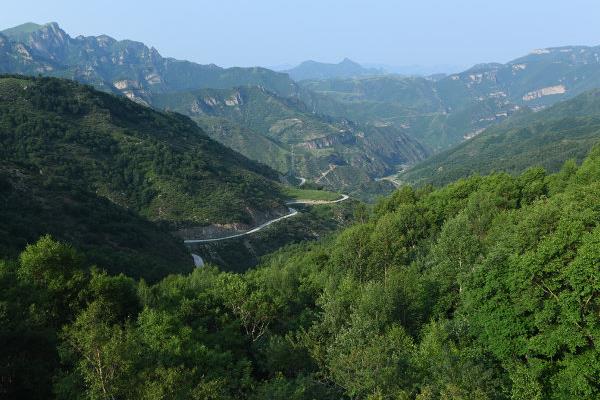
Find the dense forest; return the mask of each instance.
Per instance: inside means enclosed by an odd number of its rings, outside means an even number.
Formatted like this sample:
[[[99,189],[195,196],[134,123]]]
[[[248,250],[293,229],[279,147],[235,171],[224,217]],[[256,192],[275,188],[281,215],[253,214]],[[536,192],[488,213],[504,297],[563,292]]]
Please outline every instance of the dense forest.
[[[188,275],[172,275],[154,284],[120,275],[109,275],[85,262],[85,257],[68,244],[45,235],[15,258],[0,263],[0,390],[3,398],[114,399],[511,399],[592,399],[600,397],[600,353],[596,345],[600,331],[600,147],[595,147],[581,165],[569,160],[557,174],[548,174],[541,168],[530,168],[517,177],[502,173],[464,179],[440,188],[401,188],[369,210],[357,209],[354,224],[327,240],[290,246],[265,258],[259,267],[240,274],[219,271],[213,267],[198,268]]]
[[[538,112],[525,109],[514,115],[503,123],[490,127],[472,139],[467,140],[448,150],[435,155],[400,174],[398,179],[413,184],[430,184],[438,185],[445,184],[476,173],[488,174],[494,171],[503,171],[511,173],[519,173],[532,165],[539,165],[552,172],[558,171],[567,159],[583,160],[591,147],[600,140],[600,90],[595,89],[584,93],[572,99],[560,102],[549,108]]]
[[[110,272],[124,272],[129,276],[154,282],[171,273],[188,272],[193,268],[192,260],[182,241],[170,233],[183,227],[230,223],[254,224],[258,214],[285,213],[284,201],[287,195],[281,192],[278,173],[266,166],[250,160],[211,139],[190,119],[179,114],[158,112],[123,98],[97,91],[87,86],[60,79],[0,75],[0,230],[0,251],[5,256],[16,256],[29,243],[35,242],[41,235],[50,234],[56,239],[68,242],[83,251],[89,262],[103,265]]]
[[[267,211],[284,204],[276,182],[278,175],[274,170],[250,160],[210,139],[199,127],[188,118],[176,113],[162,113],[120,97],[104,93],[71,81],[52,78],[29,78],[21,76],[0,76],[0,155],[2,162],[17,163],[32,166],[49,181],[64,181],[105,197],[114,203],[137,212],[150,220],[170,222],[176,225],[239,222],[252,222],[252,211]]]

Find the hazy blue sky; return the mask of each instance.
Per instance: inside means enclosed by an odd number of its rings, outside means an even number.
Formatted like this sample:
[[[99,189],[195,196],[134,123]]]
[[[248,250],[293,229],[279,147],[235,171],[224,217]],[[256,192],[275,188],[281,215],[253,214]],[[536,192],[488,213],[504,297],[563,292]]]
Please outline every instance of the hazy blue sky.
[[[56,20],[71,36],[107,34],[118,39],[135,39],[155,47],[164,55],[200,62],[232,66],[293,64],[306,59],[334,62],[346,57],[362,62],[381,63],[396,65],[470,64],[493,61],[504,62],[524,54],[535,48],[573,44],[600,45],[600,0],[504,0],[496,1],[452,0],[396,0],[373,0],[367,1],[345,0],[217,0],[210,1],[156,0],[141,1],[121,0],[85,1],[81,0],[9,1],[4,0],[0,12],[0,27],[9,27],[28,21],[42,23]]]

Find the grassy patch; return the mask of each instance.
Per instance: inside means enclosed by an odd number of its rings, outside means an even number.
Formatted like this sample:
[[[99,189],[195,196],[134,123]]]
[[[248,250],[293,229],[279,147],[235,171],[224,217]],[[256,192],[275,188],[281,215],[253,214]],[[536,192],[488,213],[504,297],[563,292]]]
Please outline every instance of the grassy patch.
[[[294,200],[315,200],[332,201],[341,198],[340,194],[323,190],[316,190],[304,189],[289,187],[284,187],[282,193],[288,197]]]

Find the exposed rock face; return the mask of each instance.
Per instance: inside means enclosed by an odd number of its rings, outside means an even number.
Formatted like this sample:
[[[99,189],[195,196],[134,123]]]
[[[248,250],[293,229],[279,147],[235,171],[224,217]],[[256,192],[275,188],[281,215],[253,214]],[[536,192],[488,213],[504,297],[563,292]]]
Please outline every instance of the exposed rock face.
[[[550,50],[548,49],[536,49],[532,51],[531,54],[536,55],[549,54],[550,52]]]
[[[41,26],[32,32],[9,35],[0,34],[0,73],[14,73],[33,74],[49,72],[91,84],[100,89],[120,92],[129,97],[133,96],[146,102],[150,102],[152,93],[164,93],[198,89],[203,87],[228,88],[240,85],[260,85],[286,96],[296,93],[298,88],[287,75],[260,68],[236,68],[224,69],[214,65],[203,65],[162,57],[157,50],[142,43],[130,40],[118,41],[106,35],[72,38],[55,23],[51,23]],[[227,104],[235,106],[242,100],[238,97],[229,99]]]
[[[243,104],[243,101],[239,92],[234,93],[232,96],[225,100],[225,104],[228,106],[235,106]]]
[[[341,144],[352,144],[356,142],[356,138],[355,135],[349,132],[344,132],[337,135],[332,135],[308,141],[300,144],[301,146],[306,148],[312,150],[320,149],[330,147]]]
[[[529,92],[523,96],[523,101],[529,101],[537,99],[546,96],[566,93],[567,90],[565,86],[561,84],[562,85],[557,85],[543,88],[533,91]]]

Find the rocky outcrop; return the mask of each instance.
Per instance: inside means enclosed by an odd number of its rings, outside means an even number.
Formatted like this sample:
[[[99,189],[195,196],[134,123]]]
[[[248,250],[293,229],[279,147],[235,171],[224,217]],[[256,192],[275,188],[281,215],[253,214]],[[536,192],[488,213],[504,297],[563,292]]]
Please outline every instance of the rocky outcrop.
[[[243,101],[240,92],[238,92],[240,91],[236,92],[231,96],[225,100],[225,104],[228,106],[233,106],[242,105],[243,103]]]
[[[331,135],[324,137],[315,139],[301,143],[300,146],[308,149],[313,150],[331,147],[338,145],[345,144],[343,145],[354,144],[356,141],[356,137],[353,133],[349,132],[342,132],[336,135]]]
[[[561,84],[562,85],[557,85],[543,88],[533,91],[526,93],[523,97],[523,101],[531,101],[542,97],[551,95],[564,94],[567,90],[565,86]]]
[[[260,85],[286,96],[297,92],[298,88],[287,75],[262,68],[238,68],[224,69],[214,65],[203,65],[162,57],[156,49],[135,41],[128,40],[118,41],[106,35],[71,37],[54,22],[39,27],[31,32],[8,34],[0,36],[0,47],[3,51],[0,58],[0,72],[30,74],[43,73],[49,71],[57,72],[62,76],[91,84],[103,90],[110,88],[131,97],[132,82],[136,82],[135,89],[144,91],[134,93],[136,97],[149,101],[149,94],[184,91],[207,87],[221,88],[245,85]],[[229,106],[236,106],[243,98],[234,96],[225,103]]]

